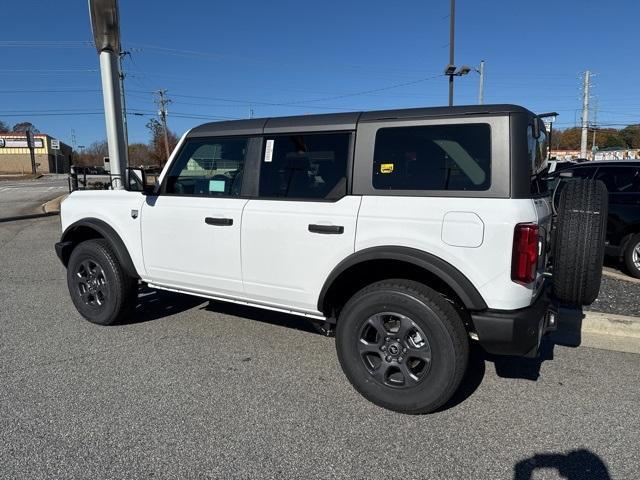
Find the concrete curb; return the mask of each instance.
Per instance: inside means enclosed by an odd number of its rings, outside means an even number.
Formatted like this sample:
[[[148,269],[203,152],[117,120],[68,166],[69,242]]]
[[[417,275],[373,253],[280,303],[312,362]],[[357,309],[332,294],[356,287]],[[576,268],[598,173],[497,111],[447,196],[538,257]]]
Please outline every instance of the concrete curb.
[[[53,199],[43,204],[42,207],[44,213],[60,213],[60,205],[64,199],[66,199],[69,194],[67,193]]]
[[[571,309],[561,309],[558,329],[550,334],[551,339],[557,344],[572,347],[582,346],[607,350],[640,354],[640,317],[635,317]]]
[[[602,273],[605,276],[619,280],[634,283],[640,284],[640,279],[621,273],[612,270],[604,266]]]
[[[2,218],[0,218],[0,223],[4,223],[9,222],[23,220],[34,219],[51,216],[59,215],[60,211],[60,205],[63,200],[69,195],[65,194],[60,196],[45,203],[41,206],[42,212],[34,213]]]
[[[635,338],[640,342],[640,317],[635,317],[596,312],[586,311],[582,320],[582,332],[604,335],[611,335],[615,336]]]

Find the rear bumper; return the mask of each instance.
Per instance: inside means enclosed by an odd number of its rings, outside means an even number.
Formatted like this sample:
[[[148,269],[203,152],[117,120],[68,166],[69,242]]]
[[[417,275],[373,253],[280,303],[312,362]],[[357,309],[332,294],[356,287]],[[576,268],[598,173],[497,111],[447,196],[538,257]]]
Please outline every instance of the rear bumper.
[[[532,357],[536,357],[544,333],[552,327],[550,323],[550,312],[555,314],[553,326],[557,323],[557,313],[551,303],[548,292],[549,288],[545,288],[531,306],[516,310],[493,310],[489,309],[481,312],[472,313],[471,317],[481,346],[490,354]]]

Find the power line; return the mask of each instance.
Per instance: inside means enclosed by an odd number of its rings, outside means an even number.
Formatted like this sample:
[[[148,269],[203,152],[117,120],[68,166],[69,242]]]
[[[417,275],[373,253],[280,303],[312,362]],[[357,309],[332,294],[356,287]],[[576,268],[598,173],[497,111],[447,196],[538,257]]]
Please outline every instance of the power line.
[[[0,48],[4,47],[9,48],[83,48],[92,47],[93,43],[90,41],[35,41],[13,40],[0,40]]]
[[[90,93],[97,93],[102,91],[98,89],[86,89],[82,88],[80,89],[29,89],[7,90],[0,90],[0,94],[8,93],[9,94],[34,93]]]

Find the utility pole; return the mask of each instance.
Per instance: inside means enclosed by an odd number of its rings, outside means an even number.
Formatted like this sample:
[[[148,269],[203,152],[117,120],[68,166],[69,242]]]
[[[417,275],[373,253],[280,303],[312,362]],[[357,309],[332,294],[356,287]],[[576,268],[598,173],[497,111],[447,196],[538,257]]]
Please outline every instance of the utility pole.
[[[166,106],[172,102],[166,97],[167,89],[161,89],[156,92],[158,96],[156,103],[158,105],[159,109],[158,113],[161,119],[163,129],[164,143],[166,157],[168,161],[171,152],[170,152],[168,136],[167,119],[167,111]]]
[[[597,115],[598,105],[597,98],[594,103],[593,114],[593,123],[592,128],[593,126],[592,146],[591,150],[592,152],[592,156],[591,160],[595,160],[596,150],[597,150],[596,143],[597,120]]]
[[[28,127],[25,133],[27,145],[30,154],[32,174],[35,175],[37,170],[36,165],[34,149],[34,139],[32,129],[32,127]]]
[[[455,0],[450,0],[450,29],[449,52],[449,65],[455,65],[454,55],[455,47]],[[448,101],[449,106],[453,106],[454,82],[454,75],[449,75],[449,103]]]
[[[128,131],[127,116],[126,105],[125,88],[124,83],[125,75],[124,71],[122,67],[122,58],[131,53],[127,51],[121,51],[118,56],[118,62],[120,85],[120,89],[122,108],[122,118],[124,134],[125,143],[124,156],[124,164],[128,166]]]
[[[478,104],[481,105],[484,103],[484,73],[485,61],[481,60],[478,73],[479,73],[480,77],[479,85]]]
[[[587,158],[588,117],[589,105],[590,70],[586,70],[584,74],[583,95],[582,121],[581,142],[581,147],[580,152],[581,158]]]

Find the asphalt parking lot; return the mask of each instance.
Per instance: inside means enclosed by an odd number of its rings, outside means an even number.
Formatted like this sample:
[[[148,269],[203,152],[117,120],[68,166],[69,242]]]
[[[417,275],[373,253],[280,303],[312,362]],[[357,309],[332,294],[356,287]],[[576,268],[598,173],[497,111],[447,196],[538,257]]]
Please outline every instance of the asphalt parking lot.
[[[48,175],[34,180],[4,180],[0,181],[0,219],[14,216],[38,213],[42,212],[42,204],[52,199],[60,196],[68,192],[68,181],[66,175]]]
[[[640,428],[640,355],[581,347],[569,348],[547,342],[539,361],[490,357],[475,349],[465,384],[450,404],[435,414],[411,417],[386,411],[367,402],[350,387],[337,362],[333,339],[317,335],[303,319],[171,294],[144,292],[135,323],[101,328],[79,318],[68,297],[64,271],[52,250],[59,233],[59,217],[0,224],[0,478],[326,478],[380,479],[396,478],[637,479],[640,466],[638,435]]]

